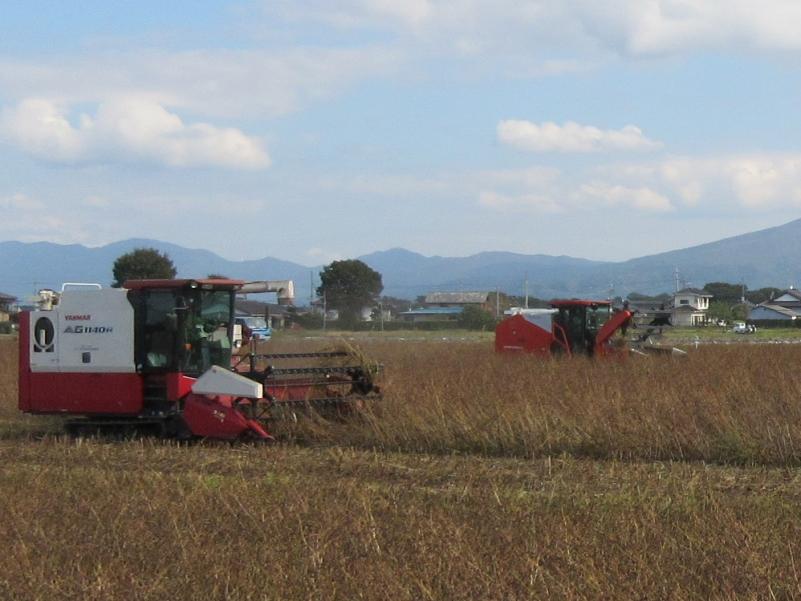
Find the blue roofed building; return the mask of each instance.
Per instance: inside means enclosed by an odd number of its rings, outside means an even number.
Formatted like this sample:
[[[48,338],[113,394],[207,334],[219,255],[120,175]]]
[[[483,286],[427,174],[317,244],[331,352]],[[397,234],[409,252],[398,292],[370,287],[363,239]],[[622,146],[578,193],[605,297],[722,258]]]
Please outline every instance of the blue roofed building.
[[[463,307],[425,307],[408,310],[400,313],[400,318],[404,321],[412,323],[431,322],[436,321],[440,322],[445,321],[457,321],[463,312]]]
[[[801,291],[794,288],[786,290],[776,298],[759,304],[750,309],[748,317],[749,321],[766,323],[767,322],[794,322],[801,317]]]

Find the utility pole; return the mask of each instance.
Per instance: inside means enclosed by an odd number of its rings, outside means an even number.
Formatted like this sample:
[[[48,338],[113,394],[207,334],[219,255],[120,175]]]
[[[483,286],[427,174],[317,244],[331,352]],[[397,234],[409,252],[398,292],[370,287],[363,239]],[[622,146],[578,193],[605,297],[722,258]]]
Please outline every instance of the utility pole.
[[[524,306],[527,310],[529,307],[529,299],[528,282],[528,278],[527,271],[525,275],[524,290],[524,294],[525,298],[524,302]]]
[[[675,290],[675,292],[678,292],[680,288],[679,287],[679,270],[677,266],[675,266],[674,269]]]
[[[496,319],[500,318],[499,317],[499,310],[500,306],[499,299],[499,288],[500,287],[496,286]]]
[[[310,270],[310,283],[309,302],[309,306],[310,310],[311,310],[313,306],[314,296],[314,277],[313,270]]]
[[[327,293],[323,292],[323,331],[327,330],[326,329],[327,317],[327,311],[326,294]]]

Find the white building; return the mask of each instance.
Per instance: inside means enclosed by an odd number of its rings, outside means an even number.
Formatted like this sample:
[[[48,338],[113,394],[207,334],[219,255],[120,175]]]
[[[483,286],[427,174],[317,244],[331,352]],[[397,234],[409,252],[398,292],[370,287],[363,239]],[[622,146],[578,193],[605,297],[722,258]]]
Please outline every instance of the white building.
[[[710,299],[714,296],[694,288],[685,288],[675,293],[673,299],[673,308],[671,314],[671,324],[678,327],[689,327],[703,325],[708,321],[708,313]]]

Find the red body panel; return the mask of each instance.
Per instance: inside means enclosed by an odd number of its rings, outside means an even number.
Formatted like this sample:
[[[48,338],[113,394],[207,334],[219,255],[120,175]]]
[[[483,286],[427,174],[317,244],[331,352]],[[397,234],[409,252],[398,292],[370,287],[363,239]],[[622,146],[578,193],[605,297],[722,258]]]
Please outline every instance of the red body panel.
[[[219,288],[229,287],[230,288],[239,288],[245,283],[244,280],[216,279],[199,279],[195,280],[189,279],[143,279],[141,280],[126,280],[123,284],[123,288],[131,290],[150,289],[174,289],[192,285],[193,284],[201,286],[213,286]]]
[[[500,322],[496,328],[495,343],[495,351],[504,353],[513,352],[531,353],[539,355],[550,355],[556,343],[569,355],[572,355],[566,331],[556,323],[552,323],[552,331],[545,330],[528,321],[522,314],[516,314]],[[627,310],[621,310],[612,314],[596,335],[594,345],[594,354],[598,356],[619,355],[626,353],[626,347],[619,348],[612,346],[610,342],[616,332],[628,325],[633,314]],[[552,307],[559,308],[605,306],[611,305],[610,301],[574,300],[555,300],[550,303]]]
[[[26,311],[19,314],[19,332],[18,343],[19,347],[18,358],[18,362],[19,366],[18,371],[19,376],[18,391],[18,406],[21,411],[30,411],[30,313]]]
[[[622,310],[613,314],[611,318],[602,326],[596,337],[595,348],[595,352],[600,355],[605,355],[622,350],[622,349],[611,347],[607,344],[618,330],[627,326],[632,318],[633,313],[627,310]]]
[[[548,355],[555,339],[552,333],[537,326],[529,321],[522,315],[518,314],[501,321],[496,328],[495,341],[495,352],[517,352],[532,353],[542,355]]]
[[[564,299],[556,299],[549,302],[550,305],[555,308],[566,308],[578,306],[588,307],[597,306],[607,306],[611,305],[611,301],[599,300]]]
[[[24,366],[29,380],[28,399],[24,408],[21,398],[20,407],[25,411],[36,413],[68,413],[81,415],[92,414],[123,415],[134,415],[142,412],[143,402],[143,382],[140,375],[133,373],[94,373],[30,372],[30,367]]]
[[[177,401],[179,400],[191,392],[192,386],[196,381],[196,378],[186,376],[181,373],[169,373],[165,375],[166,381],[167,399],[171,401]]]
[[[248,418],[241,412],[232,406],[230,397],[220,397],[213,398],[191,394],[186,399],[184,407],[183,417],[186,424],[194,436],[233,440],[248,435],[265,440],[272,440],[272,438],[259,423]]]

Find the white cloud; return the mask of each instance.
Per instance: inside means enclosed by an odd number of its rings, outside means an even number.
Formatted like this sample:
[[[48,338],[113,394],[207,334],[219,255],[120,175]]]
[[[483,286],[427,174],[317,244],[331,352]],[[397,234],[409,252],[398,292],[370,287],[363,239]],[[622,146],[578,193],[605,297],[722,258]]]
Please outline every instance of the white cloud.
[[[801,38],[797,34],[801,19],[801,4],[792,0],[615,0],[603,3],[594,3],[588,0],[571,3],[572,9],[581,20],[587,33],[606,46],[630,55],[667,55],[702,49],[721,50],[770,50],[801,51]]]
[[[629,187],[604,183],[588,183],[580,187],[581,198],[597,199],[609,206],[621,206],[644,211],[659,212],[669,211],[673,209],[671,202],[666,196],[647,187]]]
[[[24,193],[17,192],[6,196],[0,196],[0,211],[3,211],[3,217],[0,221],[0,238],[17,240],[27,242],[47,240],[59,243],[71,243],[84,241],[88,238],[84,222],[80,222],[67,212],[66,216],[59,214],[64,208],[49,206],[37,198],[32,197]]]
[[[736,206],[751,209],[764,209],[801,206],[801,154],[758,154],[709,157],[677,156],[636,165],[608,165],[597,167],[594,171],[596,176],[630,187],[646,186],[659,189],[661,194],[672,198],[685,208],[716,208],[722,210]]]
[[[0,134],[33,156],[50,161],[67,163],[105,161],[112,157],[124,160],[155,162],[175,167],[211,166],[238,169],[257,169],[269,166],[270,159],[261,141],[233,128],[221,128],[205,123],[185,124],[179,116],[148,98],[129,97],[117,99],[100,104],[94,117],[83,113],[75,126],[70,121],[64,108],[49,100],[34,98],[22,100],[16,107],[4,110],[0,122]]]
[[[111,202],[106,197],[95,195],[89,195],[84,199],[82,204],[87,207],[94,209],[105,209],[111,206]]]
[[[479,198],[479,204],[488,208],[506,211],[518,211],[522,210],[538,212],[553,213],[560,213],[564,211],[566,207],[553,198],[545,194],[528,193],[528,194],[511,195],[503,194],[492,191],[485,191],[480,193]]]
[[[709,157],[684,155],[636,163],[608,164],[562,171],[547,167],[533,167],[483,173],[471,184],[481,190],[478,201],[484,208],[503,211],[550,212],[574,212],[602,209],[622,209],[650,213],[679,212],[725,215],[744,210],[752,214],[759,211],[801,208],[801,154],[786,153],[782,154],[758,154]]]
[[[22,193],[16,193],[11,195],[3,197],[0,197],[0,210],[7,211],[37,211],[44,208],[44,204],[40,201],[30,197]]]
[[[342,253],[328,250],[317,247],[313,247],[306,250],[305,256],[313,262],[321,264],[328,264],[334,261],[344,259]]]
[[[534,166],[528,168],[485,172],[479,175],[479,185],[482,189],[477,202],[485,208],[506,212],[565,213],[611,209],[633,210],[650,213],[670,211],[674,208],[668,196],[645,185],[630,186],[597,178],[587,181],[587,175],[580,173],[567,173],[551,167]]]
[[[396,52],[381,47],[367,47],[357,49],[299,48],[277,51],[255,50],[200,50],[177,52],[144,51],[107,54],[99,52],[89,56],[74,56],[35,62],[0,58],[0,89],[6,98],[45,98],[61,104],[113,102],[120,98],[137,97],[174,110],[183,110],[202,115],[231,118],[254,117],[276,117],[294,112],[312,103],[330,98],[366,77],[379,76],[390,72],[399,60]]]
[[[681,54],[697,50],[801,50],[801,5],[795,0],[610,0],[604,2],[593,0],[496,0],[492,3],[473,0],[417,0],[405,2],[386,0],[344,0],[335,4],[324,0],[297,0],[293,2],[270,2],[268,10],[271,16],[278,15],[292,20],[313,19],[337,27],[357,27],[410,32],[417,44],[423,43],[465,54],[498,53],[510,54],[535,50],[554,49],[563,54],[578,51],[591,55],[600,49],[619,54],[638,56]]]
[[[550,121],[539,124],[524,120],[505,120],[500,122],[497,128],[498,139],[503,143],[524,151],[541,152],[595,152],[603,150],[636,151],[645,151],[657,149],[662,145],[645,137],[639,127],[628,125],[619,130],[605,130],[592,126],[583,125],[570,121],[561,126]]]
[[[483,172],[481,176],[483,180],[502,185],[515,185],[527,188],[539,188],[551,186],[559,180],[562,174],[560,170],[554,167],[540,166],[535,165],[519,169],[496,170]]]
[[[405,0],[401,2],[397,0],[361,0],[360,4],[362,5],[367,13],[378,17],[400,22],[413,27],[425,22],[432,15],[432,3],[428,0]]]

